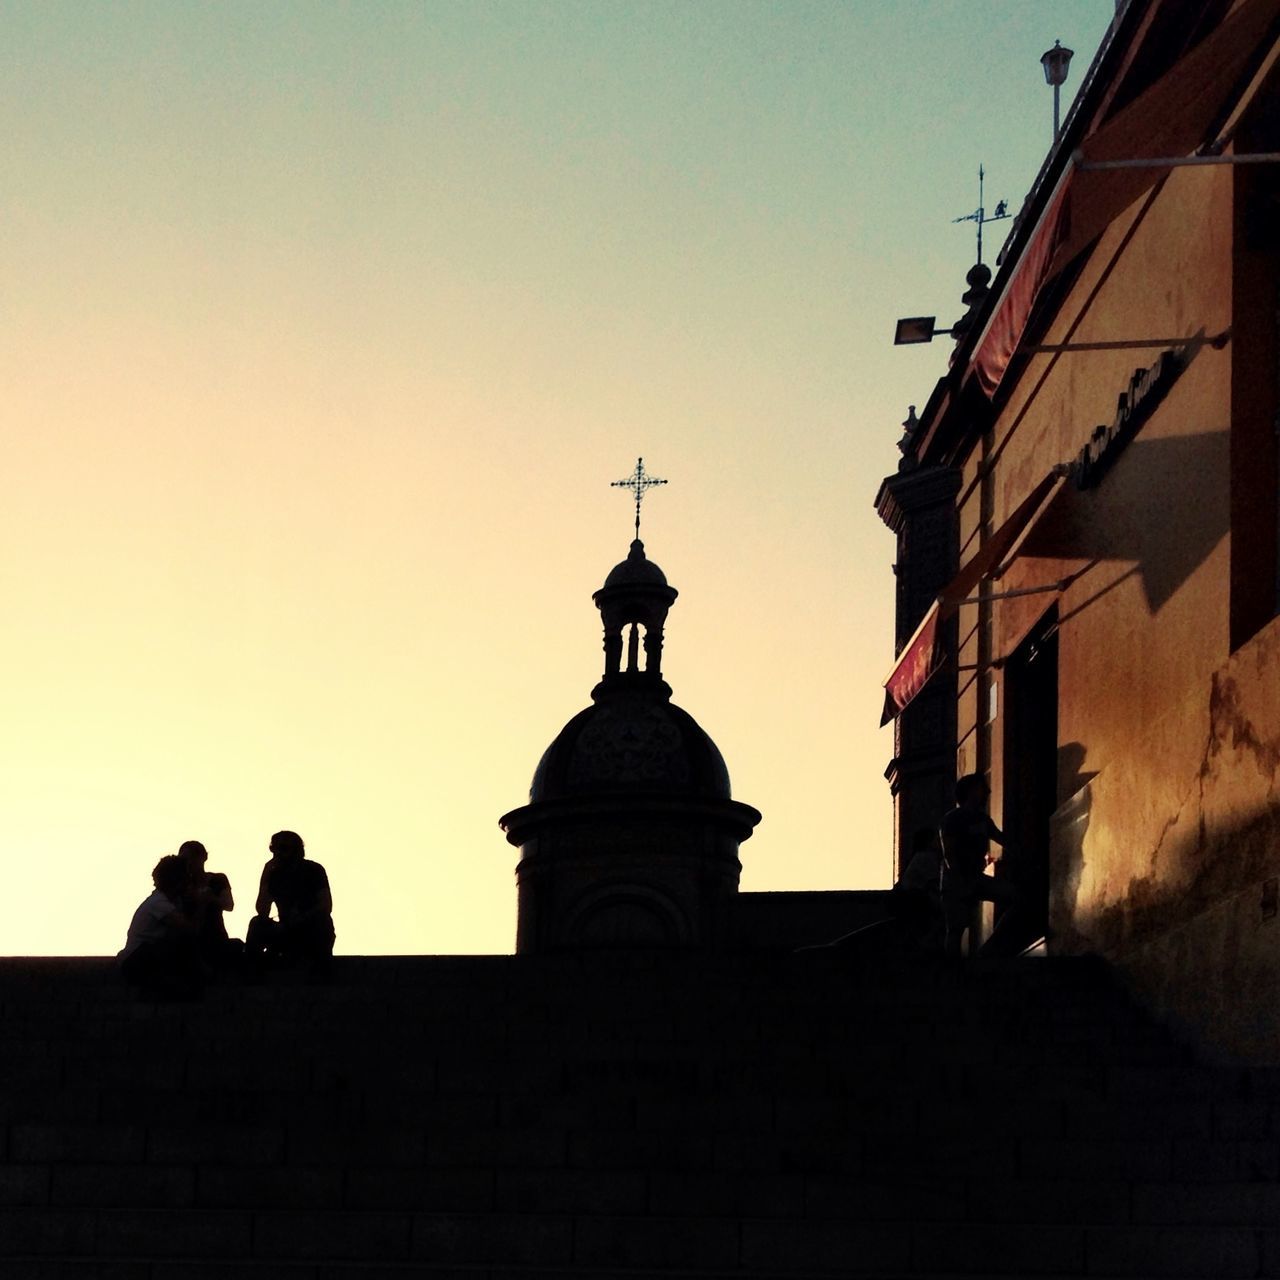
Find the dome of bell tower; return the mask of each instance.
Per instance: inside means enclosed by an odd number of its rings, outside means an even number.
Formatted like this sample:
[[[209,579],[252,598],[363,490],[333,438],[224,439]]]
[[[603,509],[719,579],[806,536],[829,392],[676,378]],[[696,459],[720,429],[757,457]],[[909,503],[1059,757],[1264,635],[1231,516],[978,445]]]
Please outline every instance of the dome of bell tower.
[[[737,849],[761,819],[758,810],[731,799],[729,773],[717,745],[690,714],[674,704],[661,671],[666,618],[678,595],[637,537],[593,597],[603,628],[604,672],[591,694],[592,704],[572,717],[545,750],[533,776],[529,803],[499,820],[509,842],[521,849],[517,870],[519,899],[518,952],[570,947],[653,945],[716,948],[727,944],[731,903],[741,870]]]

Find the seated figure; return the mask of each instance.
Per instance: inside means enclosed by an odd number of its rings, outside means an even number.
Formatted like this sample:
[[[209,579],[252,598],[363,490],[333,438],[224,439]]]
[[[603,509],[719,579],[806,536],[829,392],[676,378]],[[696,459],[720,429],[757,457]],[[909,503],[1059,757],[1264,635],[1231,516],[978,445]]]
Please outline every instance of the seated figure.
[[[246,949],[251,958],[304,964],[314,972],[324,972],[332,954],[335,938],[332,916],[332,898],[326,872],[320,864],[306,859],[303,839],[293,831],[279,831],[270,840],[271,860],[264,866],[255,907],[256,913],[247,932]],[[278,917],[274,920],[269,916],[273,905]]]
[[[122,977],[148,994],[181,998],[198,995],[202,985],[202,971],[196,943],[196,924],[181,908],[188,885],[188,866],[180,857],[170,855],[161,859],[152,872],[154,891],[136,909],[128,929],[126,944],[119,954]]]
[[[223,915],[235,908],[229,878],[225,874],[205,871],[208,853],[201,841],[187,840],[179,847],[178,854],[188,869],[188,884],[183,907],[196,926],[197,945],[202,961],[215,970],[226,969],[234,964],[242,945],[238,939],[229,939]]]

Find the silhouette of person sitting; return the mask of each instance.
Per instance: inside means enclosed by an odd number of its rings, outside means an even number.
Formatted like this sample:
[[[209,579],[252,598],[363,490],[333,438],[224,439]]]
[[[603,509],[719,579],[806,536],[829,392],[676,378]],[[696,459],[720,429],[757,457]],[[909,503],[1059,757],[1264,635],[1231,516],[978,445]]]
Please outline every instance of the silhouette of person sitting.
[[[941,895],[945,926],[945,950],[949,956],[959,957],[962,935],[971,925],[974,909],[979,901],[991,901],[1001,909],[995,928],[980,951],[984,954],[1001,954],[1008,950],[1006,943],[1016,925],[1019,895],[1010,882],[985,875],[991,844],[1004,845],[1004,835],[986,812],[991,790],[982,774],[967,774],[958,779],[955,789],[956,806],[943,817],[939,830],[942,853]]]
[[[942,855],[937,831],[925,827],[917,830],[912,837],[912,854],[892,891],[892,913],[902,932],[924,950],[937,952],[942,949],[945,933],[941,896]]]
[[[136,910],[129,925],[125,946],[118,955],[123,978],[149,994],[181,998],[199,995],[202,985],[202,972],[197,947],[197,925],[181,906],[188,884],[188,866],[177,855],[167,855],[158,862],[152,873],[154,891]]]
[[[188,869],[188,882],[182,910],[195,922],[197,946],[202,960],[215,969],[223,969],[232,964],[242,945],[238,940],[229,939],[223,916],[234,908],[234,901],[228,877],[224,874],[207,872],[205,866],[209,854],[201,841],[187,840],[179,847],[178,854]]]
[[[333,950],[335,935],[332,917],[332,899],[327,874],[321,864],[305,859],[304,841],[297,833],[281,830],[273,835],[270,842],[271,859],[264,867],[255,906],[256,913],[247,932],[246,947],[252,957],[303,963],[316,972],[324,972]],[[273,921],[269,915],[274,905],[278,919]]]

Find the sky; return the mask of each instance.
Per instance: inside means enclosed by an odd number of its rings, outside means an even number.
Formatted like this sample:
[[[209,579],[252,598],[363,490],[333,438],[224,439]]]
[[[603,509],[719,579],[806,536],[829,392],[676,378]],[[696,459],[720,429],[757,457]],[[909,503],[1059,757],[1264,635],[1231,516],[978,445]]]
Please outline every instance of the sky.
[[[735,794],[765,815],[742,852],[744,890],[886,887],[891,875],[890,731],[877,729],[882,680],[893,660],[893,538],[872,509],[909,405],[925,403],[950,346],[892,347],[899,315],[957,317],[973,252],[978,163],[987,167],[986,205],[1021,203],[1050,144],[1052,100],[1038,58],[1057,39],[1075,50],[1064,111],[1111,19],[1114,0],[476,0],[472,3],[0,0],[0,441],[0,599],[0,858],[0,954],[114,954],[159,857],[199,838],[236,892],[230,931],[243,937],[271,832],[296,829],[333,883],[339,954],[503,953],[515,945],[515,857],[497,818],[523,803],[541,751],[588,699],[603,666],[593,592],[628,550],[634,511],[622,480],[638,458],[667,484],[645,498],[644,545],[680,593],[667,624],[663,674],[727,758]]]

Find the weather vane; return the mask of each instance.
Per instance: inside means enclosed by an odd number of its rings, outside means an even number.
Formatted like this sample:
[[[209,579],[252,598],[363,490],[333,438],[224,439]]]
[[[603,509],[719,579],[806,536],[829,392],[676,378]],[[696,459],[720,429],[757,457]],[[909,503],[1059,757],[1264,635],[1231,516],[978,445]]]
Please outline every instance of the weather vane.
[[[643,457],[639,457],[633,475],[622,480],[611,482],[611,487],[621,487],[631,490],[635,497],[635,528],[637,541],[639,538],[641,505],[645,493],[652,487],[668,484],[667,480],[651,477],[644,471]]]
[[[1007,201],[1003,200],[998,202],[992,215],[987,217],[983,202],[984,170],[981,164],[979,170],[979,205],[974,212],[954,218],[952,222],[971,221],[977,223],[977,263],[981,265],[983,252],[982,241],[982,228],[985,223],[1006,219],[1011,216],[1007,210]]]

